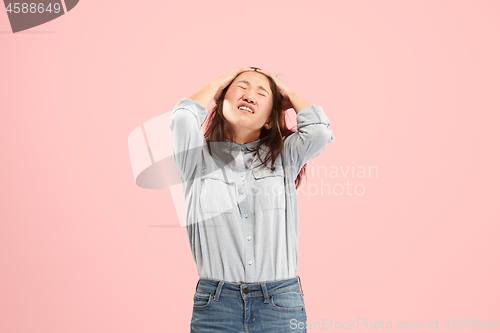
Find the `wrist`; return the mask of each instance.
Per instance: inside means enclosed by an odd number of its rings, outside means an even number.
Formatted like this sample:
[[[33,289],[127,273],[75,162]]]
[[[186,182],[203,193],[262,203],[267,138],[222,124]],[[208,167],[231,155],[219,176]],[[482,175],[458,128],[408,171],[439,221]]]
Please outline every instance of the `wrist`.
[[[310,107],[310,106],[298,93],[294,92],[292,92],[289,96],[290,101],[294,109],[297,114],[301,111]]]
[[[290,100],[294,99],[296,100],[301,97],[300,96],[297,92],[296,92],[292,90],[292,92],[291,90],[288,94],[288,96]]]
[[[205,91],[209,92],[213,92],[213,96],[214,96],[220,86],[220,84],[217,79],[206,84],[206,85],[204,88]]]
[[[208,108],[214,97],[217,91],[219,86],[214,82],[216,81],[212,81],[207,84],[199,91],[189,98],[198,102],[205,107]]]

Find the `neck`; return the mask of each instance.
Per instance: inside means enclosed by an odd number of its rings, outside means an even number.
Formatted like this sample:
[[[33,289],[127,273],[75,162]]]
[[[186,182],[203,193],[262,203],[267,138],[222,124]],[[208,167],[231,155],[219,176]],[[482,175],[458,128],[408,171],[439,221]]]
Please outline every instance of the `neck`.
[[[234,142],[241,145],[255,141],[259,139],[260,137],[260,132],[256,133],[255,132],[246,134],[239,132],[241,133],[234,133],[233,136],[233,142]],[[225,138],[228,140],[230,140],[228,135],[226,133]]]

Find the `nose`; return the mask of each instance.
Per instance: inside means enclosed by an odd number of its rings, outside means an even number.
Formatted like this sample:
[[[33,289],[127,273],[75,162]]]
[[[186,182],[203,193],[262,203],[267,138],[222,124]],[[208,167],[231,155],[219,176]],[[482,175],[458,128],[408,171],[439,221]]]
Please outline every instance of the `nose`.
[[[243,99],[244,100],[249,103],[254,103],[253,98],[251,96],[247,95],[245,95]]]

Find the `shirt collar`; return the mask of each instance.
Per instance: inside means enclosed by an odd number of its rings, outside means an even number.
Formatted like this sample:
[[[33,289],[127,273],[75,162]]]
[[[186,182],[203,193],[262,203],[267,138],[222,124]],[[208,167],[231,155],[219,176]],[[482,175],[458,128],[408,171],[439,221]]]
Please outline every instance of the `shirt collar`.
[[[256,147],[260,142],[260,139],[247,143],[243,144],[239,144],[231,141],[225,138],[224,137],[224,142],[232,143],[231,144],[230,150],[232,151],[237,150],[249,151]]]

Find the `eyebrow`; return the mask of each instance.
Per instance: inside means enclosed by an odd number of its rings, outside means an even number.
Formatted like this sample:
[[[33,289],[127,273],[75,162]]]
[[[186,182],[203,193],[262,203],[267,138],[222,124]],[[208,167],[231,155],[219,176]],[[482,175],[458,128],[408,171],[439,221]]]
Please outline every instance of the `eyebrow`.
[[[238,83],[243,82],[241,83],[245,83],[249,85],[250,85],[252,84],[248,81],[244,80],[241,80],[236,83]],[[269,94],[269,92],[262,86],[258,86],[259,89],[263,90],[267,93]]]

